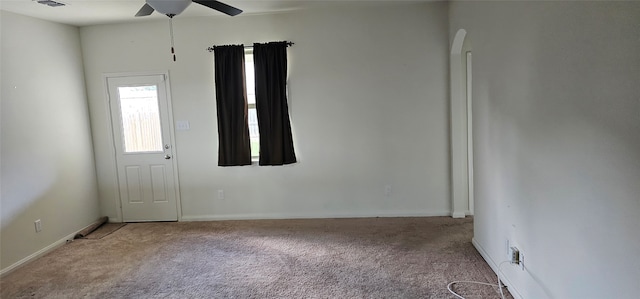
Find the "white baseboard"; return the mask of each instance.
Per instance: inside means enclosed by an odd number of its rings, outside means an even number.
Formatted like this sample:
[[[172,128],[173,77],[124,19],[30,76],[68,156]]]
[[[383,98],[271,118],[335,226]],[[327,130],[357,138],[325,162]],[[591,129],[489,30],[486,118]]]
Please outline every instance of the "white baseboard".
[[[496,274],[497,276],[498,270],[498,265],[489,255],[484,249],[476,240],[475,238],[472,238],[472,243],[477,250],[484,259],[489,265]],[[524,299],[520,293],[505,274],[505,273],[501,271],[500,276],[502,282],[507,286],[509,291],[515,299]]]
[[[302,213],[298,214],[292,213],[281,213],[267,214],[259,213],[237,214],[205,215],[182,215],[181,221],[208,221],[231,220],[264,220],[268,219],[272,220],[277,219],[311,219],[334,218],[369,218],[382,217],[386,218],[393,217],[425,217],[448,216],[452,215],[450,211],[407,211],[405,212],[353,213],[327,213],[323,214],[317,213]]]
[[[459,212],[453,212],[451,216],[453,218],[466,218],[464,217],[468,214],[466,212],[462,212],[458,211]]]
[[[44,255],[65,244],[70,240],[73,240],[76,234],[92,225],[92,223],[73,233],[72,233],[57,241],[28,256],[9,266],[1,270],[0,271],[0,278],[7,274],[32,261]]]

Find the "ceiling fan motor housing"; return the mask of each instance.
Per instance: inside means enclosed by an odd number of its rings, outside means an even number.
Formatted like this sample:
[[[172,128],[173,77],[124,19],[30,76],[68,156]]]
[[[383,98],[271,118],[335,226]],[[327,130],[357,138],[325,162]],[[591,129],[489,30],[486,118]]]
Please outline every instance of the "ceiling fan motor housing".
[[[177,0],[173,1],[163,0],[146,0],[146,3],[150,5],[153,9],[163,14],[168,15],[177,15],[184,11],[192,2],[191,0]]]

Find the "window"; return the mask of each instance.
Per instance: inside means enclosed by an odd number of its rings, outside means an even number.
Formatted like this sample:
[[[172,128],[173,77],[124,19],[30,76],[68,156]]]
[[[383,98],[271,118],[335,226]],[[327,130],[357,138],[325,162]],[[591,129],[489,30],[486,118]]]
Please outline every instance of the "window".
[[[251,149],[251,157],[253,161],[257,161],[259,158],[259,152],[260,140],[256,106],[255,85],[255,77],[253,55],[252,49],[245,49],[245,68],[246,86],[248,109],[248,121]]]
[[[287,42],[272,42],[265,44],[254,43],[253,50],[248,50],[242,45],[214,46],[214,65],[216,97],[216,105],[218,120],[218,166],[237,166],[248,165],[257,160],[260,166],[275,166],[296,163],[287,102],[286,82],[287,66],[286,52]]]
[[[124,144],[124,152],[128,153],[149,152],[161,152],[164,150],[162,146],[162,134],[158,101],[157,86],[153,85],[151,86],[142,86],[118,87]]]

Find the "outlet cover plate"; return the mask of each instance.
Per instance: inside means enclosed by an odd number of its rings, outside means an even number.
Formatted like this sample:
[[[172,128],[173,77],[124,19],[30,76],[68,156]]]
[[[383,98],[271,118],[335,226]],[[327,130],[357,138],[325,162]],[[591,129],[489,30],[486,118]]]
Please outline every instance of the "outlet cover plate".
[[[42,231],[42,227],[41,220],[39,219],[35,221],[34,222],[36,234],[37,233]]]

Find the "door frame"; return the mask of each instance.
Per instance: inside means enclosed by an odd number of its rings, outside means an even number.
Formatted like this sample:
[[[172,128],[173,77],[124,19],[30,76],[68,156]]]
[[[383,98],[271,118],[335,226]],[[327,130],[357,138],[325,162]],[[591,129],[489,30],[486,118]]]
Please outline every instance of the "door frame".
[[[453,218],[463,218],[467,215],[474,215],[473,150],[472,89],[471,49],[464,49],[469,46],[466,29],[459,29],[456,33],[452,42],[450,55],[450,133],[451,159],[450,163],[451,177],[451,213]]]
[[[473,123],[472,84],[472,51],[466,51],[466,94],[467,138],[467,161],[468,183],[468,209],[470,215],[474,215],[474,162],[473,139]]]
[[[178,222],[182,221],[181,201],[178,168],[178,152],[175,140],[175,125],[173,115],[173,111],[171,87],[169,70],[163,71],[122,72],[110,73],[103,73],[103,87],[105,99],[104,103],[107,116],[107,124],[109,148],[111,160],[112,185],[115,192],[114,201],[116,205],[117,219],[109,219],[115,222],[124,222],[121,198],[117,164],[115,139],[113,127],[113,114],[111,109],[109,91],[108,78],[126,77],[147,76],[164,76],[165,80],[166,96],[168,111],[169,125],[169,129],[170,142],[172,147],[173,153],[171,161],[174,172],[174,180],[177,216]]]

